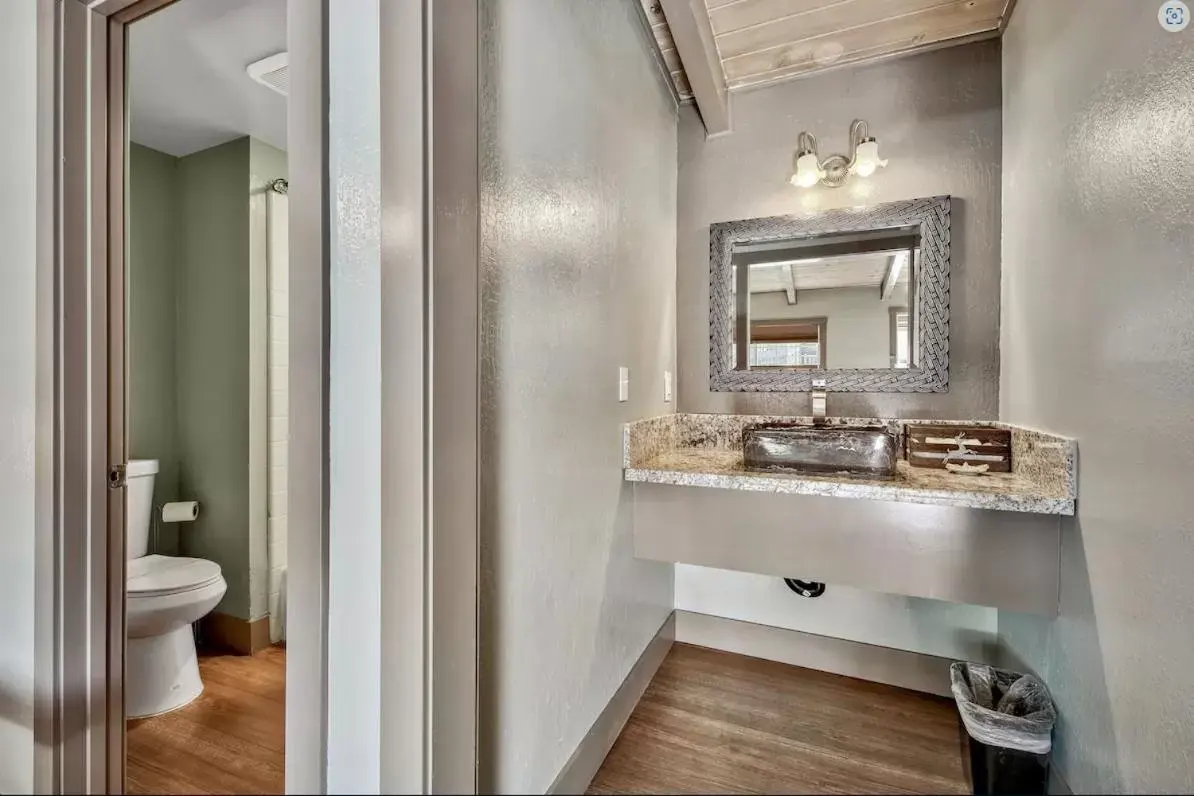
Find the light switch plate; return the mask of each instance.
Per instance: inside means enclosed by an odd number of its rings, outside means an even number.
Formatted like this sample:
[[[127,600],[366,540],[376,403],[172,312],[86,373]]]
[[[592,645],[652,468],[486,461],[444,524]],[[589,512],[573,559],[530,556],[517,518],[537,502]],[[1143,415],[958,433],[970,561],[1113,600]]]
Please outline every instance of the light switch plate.
[[[629,399],[629,371],[627,367],[619,367],[619,388],[618,392],[619,398],[619,402],[627,402]]]
[[[664,399],[667,403],[673,400],[673,373],[669,370],[664,370]]]

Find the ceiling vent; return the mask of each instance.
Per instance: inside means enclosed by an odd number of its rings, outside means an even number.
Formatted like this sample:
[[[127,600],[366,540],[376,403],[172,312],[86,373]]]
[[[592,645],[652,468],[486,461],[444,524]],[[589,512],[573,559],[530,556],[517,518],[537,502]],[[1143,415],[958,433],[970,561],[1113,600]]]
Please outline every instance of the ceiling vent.
[[[288,52],[282,52],[249,64],[246,69],[248,75],[255,81],[284,96],[288,95],[289,84],[288,63]]]

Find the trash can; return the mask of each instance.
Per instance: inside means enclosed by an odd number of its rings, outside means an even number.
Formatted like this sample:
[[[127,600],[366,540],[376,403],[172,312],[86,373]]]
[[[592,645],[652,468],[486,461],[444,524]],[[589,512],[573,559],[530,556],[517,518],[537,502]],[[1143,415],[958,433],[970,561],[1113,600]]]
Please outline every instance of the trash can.
[[[1055,709],[1046,685],[1036,677],[976,663],[952,663],[951,668],[951,689],[968,737],[973,792],[978,796],[990,794],[1047,794],[1051,749],[1051,736],[1056,717]]]

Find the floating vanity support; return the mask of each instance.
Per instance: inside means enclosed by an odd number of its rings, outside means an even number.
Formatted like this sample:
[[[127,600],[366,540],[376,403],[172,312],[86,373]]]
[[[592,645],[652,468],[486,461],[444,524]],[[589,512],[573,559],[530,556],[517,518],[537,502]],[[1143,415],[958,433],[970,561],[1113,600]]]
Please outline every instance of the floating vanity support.
[[[634,421],[624,427],[624,478],[632,483],[634,552],[637,558],[746,572],[782,578],[807,577],[842,586],[1052,616],[1057,614],[1059,581],[1058,558],[1064,516],[1075,513],[1077,446],[1072,439],[990,421],[925,421],[901,419],[679,414]],[[897,430],[895,478],[790,470],[760,471],[749,469],[747,438],[782,446],[788,433],[802,435],[802,447],[786,453],[810,465],[809,438],[823,440],[822,434],[852,431],[883,445],[882,429]],[[1009,432],[1011,471],[969,476],[934,467],[911,467],[900,454],[908,434],[953,441],[960,432],[967,441],[974,429]],[[925,433],[922,426],[948,428],[947,438]],[[831,453],[834,468],[840,468],[847,451]],[[765,455],[786,455],[774,449]]]

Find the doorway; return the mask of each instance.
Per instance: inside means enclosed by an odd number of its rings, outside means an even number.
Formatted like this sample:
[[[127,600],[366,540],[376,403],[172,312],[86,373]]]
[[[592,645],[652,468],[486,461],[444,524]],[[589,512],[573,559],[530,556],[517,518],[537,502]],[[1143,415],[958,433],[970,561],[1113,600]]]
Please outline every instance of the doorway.
[[[277,581],[285,621],[285,789],[302,793],[362,789],[467,791],[474,787],[476,753],[476,484],[445,476],[475,468],[476,290],[476,146],[474,135],[448,135],[427,155],[432,116],[459,133],[476,130],[476,51],[451,44],[476,38],[477,5],[451,6],[287,0],[287,48],[291,54],[287,108],[289,291],[286,575]],[[44,554],[47,579],[62,595],[52,608],[60,634],[44,656],[56,679],[44,712],[48,750],[45,792],[121,792],[125,786],[127,660],[126,556],[129,468],[144,480],[143,460],[130,456],[128,420],[136,421],[136,402],[128,402],[126,303],[127,50],[129,34],[177,0],[68,0],[46,7],[38,90],[47,110],[44,167],[56,207],[53,250],[46,267],[59,282],[53,357],[54,431],[62,441],[54,456],[53,537]],[[377,294],[389,332],[379,352],[393,378],[382,385],[364,373],[339,373],[343,395],[331,396],[336,285],[334,232],[349,228],[372,235],[368,267],[378,272],[383,256],[388,277]],[[331,481],[329,445],[347,426],[359,431],[361,390],[385,390],[387,427],[377,429],[388,472],[407,475],[383,493],[378,482],[367,499],[387,502],[386,522],[351,528],[362,537],[381,541],[381,555],[367,555],[330,529],[346,519],[329,515],[332,494],[350,508],[351,472]],[[359,175],[373,181],[358,187],[401,203],[427,222],[380,228],[380,216],[360,219],[330,186]],[[377,145],[358,159],[351,136],[332,152],[335,131],[356,124],[387,144],[380,183]],[[148,502],[149,539],[170,543],[160,503]],[[352,601],[353,590],[384,582],[382,606]],[[204,518],[204,496],[179,494],[200,503],[196,520],[175,525],[176,540]],[[330,104],[336,86],[355,101]],[[368,680],[347,674],[363,658]],[[355,317],[345,304],[338,317],[347,324]],[[431,81],[432,49],[440,82]],[[226,588],[233,568],[219,567]],[[204,643],[214,633],[200,623]]]
[[[287,547],[288,342],[287,97],[286,0],[177,0],[129,23],[125,39],[124,262],[125,412],[128,453],[125,523],[127,640],[125,661],[126,785],[127,793],[280,792],[284,789]]]

